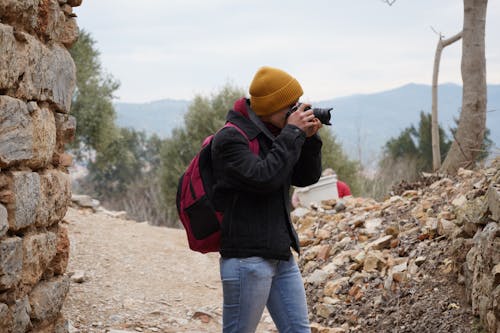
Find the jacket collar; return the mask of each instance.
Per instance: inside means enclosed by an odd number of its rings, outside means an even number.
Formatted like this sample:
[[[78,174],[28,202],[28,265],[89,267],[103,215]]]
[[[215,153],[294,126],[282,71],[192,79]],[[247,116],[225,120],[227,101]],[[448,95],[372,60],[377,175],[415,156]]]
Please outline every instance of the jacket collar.
[[[273,142],[275,138],[260,119],[253,111],[250,106],[247,99],[246,106],[246,114],[245,113],[238,112],[234,110],[230,110],[226,117],[226,121],[233,123],[245,132],[250,140],[253,140],[261,132]],[[246,116],[248,113],[248,119]]]

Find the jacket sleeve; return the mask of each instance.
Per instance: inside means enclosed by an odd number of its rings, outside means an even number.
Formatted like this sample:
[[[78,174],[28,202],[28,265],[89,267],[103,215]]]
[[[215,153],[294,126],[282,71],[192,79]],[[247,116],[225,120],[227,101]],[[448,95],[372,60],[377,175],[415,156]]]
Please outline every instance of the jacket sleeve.
[[[214,165],[221,169],[223,181],[231,187],[242,190],[261,193],[271,192],[275,191],[285,184],[295,164],[299,158],[301,153],[301,148],[305,140],[305,133],[298,128],[292,125],[287,125],[283,129],[274,142],[270,150],[264,158],[256,155],[250,151],[248,140],[234,128],[223,128],[214,138],[212,149],[212,157]]]
[[[295,165],[292,177],[292,185],[302,187],[316,183],[321,176],[322,169],[321,152],[322,142],[319,135],[317,133],[311,137],[306,139],[301,151],[299,159]]]

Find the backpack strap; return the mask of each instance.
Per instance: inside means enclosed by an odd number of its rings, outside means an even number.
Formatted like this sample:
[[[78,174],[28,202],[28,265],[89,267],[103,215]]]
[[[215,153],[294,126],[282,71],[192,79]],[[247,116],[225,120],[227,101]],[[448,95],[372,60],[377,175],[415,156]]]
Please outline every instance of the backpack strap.
[[[252,152],[256,155],[260,154],[259,153],[259,144],[257,138],[255,138],[252,140],[250,140],[247,134],[240,128],[235,124],[231,122],[226,122],[226,123],[223,128],[226,127],[230,127],[234,128],[244,136],[249,142],[249,147]]]

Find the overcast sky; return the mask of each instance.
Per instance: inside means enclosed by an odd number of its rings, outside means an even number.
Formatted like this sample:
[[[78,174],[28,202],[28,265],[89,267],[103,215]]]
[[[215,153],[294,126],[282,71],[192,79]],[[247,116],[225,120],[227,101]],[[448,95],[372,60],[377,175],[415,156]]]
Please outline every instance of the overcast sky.
[[[210,95],[228,82],[247,90],[256,70],[261,66],[266,65],[282,68],[297,78],[303,87],[305,101],[316,101],[360,93],[368,93],[391,89],[410,82],[430,84],[435,50],[438,37],[431,27],[448,38],[460,31],[463,23],[463,0],[398,0],[392,7],[379,0],[142,0],[84,0],[82,6],[75,9],[80,27],[91,33],[96,42],[103,68],[120,82],[121,86],[116,94],[120,102],[145,102],[167,98],[180,99],[191,99],[197,94]],[[486,26],[487,83],[500,83],[500,0],[489,0]],[[444,49],[441,62],[440,83],[451,82],[461,84],[460,65],[461,41]]]

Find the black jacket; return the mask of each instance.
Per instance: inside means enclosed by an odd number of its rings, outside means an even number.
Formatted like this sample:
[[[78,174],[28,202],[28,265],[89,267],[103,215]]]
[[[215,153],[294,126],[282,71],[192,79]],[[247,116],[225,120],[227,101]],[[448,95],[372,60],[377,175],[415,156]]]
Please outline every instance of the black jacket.
[[[224,212],[220,253],[224,258],[257,256],[274,259],[288,260],[291,254],[290,246],[299,252],[298,238],[290,219],[290,185],[307,186],[317,182],[321,174],[321,140],[317,134],[306,139],[305,132],[292,125],[286,125],[275,138],[256,115],[248,107],[249,119],[234,110],[229,111],[226,120],[235,124],[247,134],[250,140],[257,138],[259,142],[259,157],[250,151],[248,140],[235,128],[228,127],[224,128],[216,134],[212,143],[212,162],[216,183],[214,190],[214,200],[216,208]]]

